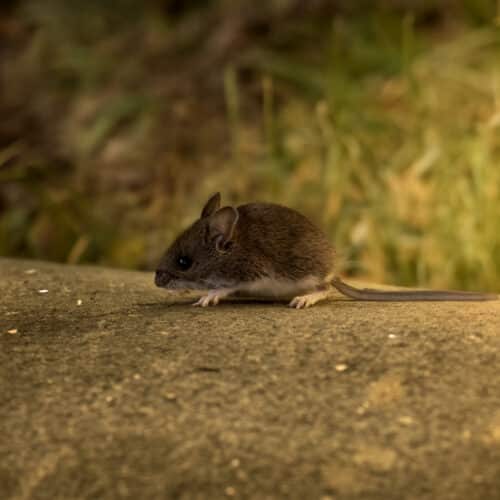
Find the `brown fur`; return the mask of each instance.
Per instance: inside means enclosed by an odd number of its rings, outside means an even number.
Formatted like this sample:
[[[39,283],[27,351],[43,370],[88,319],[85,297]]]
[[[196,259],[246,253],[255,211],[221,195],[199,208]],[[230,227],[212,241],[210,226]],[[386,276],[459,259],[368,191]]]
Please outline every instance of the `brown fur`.
[[[232,243],[228,251],[218,251],[211,235],[211,216],[201,218],[179,236],[165,254],[158,267],[158,271],[166,273],[163,286],[168,286],[168,277],[171,281],[170,287],[177,288],[175,280],[193,283],[187,288],[196,288],[196,283],[201,288],[229,287],[263,278],[298,281],[312,276],[323,282],[332,273],[334,261],[334,250],[322,232],[305,217],[294,210],[276,204],[252,203],[237,207],[239,218],[232,237]],[[176,259],[182,255],[189,255],[193,261],[192,267],[185,271],[180,270],[176,264]]]

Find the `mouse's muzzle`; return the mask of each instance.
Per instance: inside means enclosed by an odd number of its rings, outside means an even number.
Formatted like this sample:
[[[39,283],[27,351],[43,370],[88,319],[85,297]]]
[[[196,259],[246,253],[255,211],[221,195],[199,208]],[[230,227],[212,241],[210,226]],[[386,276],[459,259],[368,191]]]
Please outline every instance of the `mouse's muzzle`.
[[[167,287],[172,278],[172,276],[165,270],[158,269],[155,273],[155,279],[154,281],[156,286],[161,287]]]

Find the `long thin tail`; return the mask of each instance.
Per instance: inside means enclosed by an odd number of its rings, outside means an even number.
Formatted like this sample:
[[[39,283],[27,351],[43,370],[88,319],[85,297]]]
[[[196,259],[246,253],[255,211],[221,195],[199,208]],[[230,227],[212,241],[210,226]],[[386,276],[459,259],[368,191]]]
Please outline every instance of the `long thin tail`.
[[[351,298],[366,301],[477,301],[498,300],[499,296],[495,294],[477,292],[457,291],[426,290],[404,291],[390,291],[366,288],[362,289],[356,288],[344,282],[338,277],[334,277],[331,282],[336,289],[343,294]]]

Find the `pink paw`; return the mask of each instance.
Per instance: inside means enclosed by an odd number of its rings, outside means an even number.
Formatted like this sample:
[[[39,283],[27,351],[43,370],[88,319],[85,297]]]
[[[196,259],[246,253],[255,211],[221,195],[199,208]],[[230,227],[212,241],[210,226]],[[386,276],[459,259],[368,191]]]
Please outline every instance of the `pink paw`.
[[[211,290],[204,296],[202,296],[199,300],[191,305],[196,306],[206,307],[210,305],[217,305],[221,299],[229,295],[230,291],[224,290]]]

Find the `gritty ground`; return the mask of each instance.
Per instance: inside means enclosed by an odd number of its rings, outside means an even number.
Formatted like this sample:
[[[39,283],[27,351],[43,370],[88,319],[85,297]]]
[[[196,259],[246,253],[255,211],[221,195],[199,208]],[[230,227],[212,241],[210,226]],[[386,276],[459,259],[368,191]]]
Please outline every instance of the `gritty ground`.
[[[228,303],[205,309],[176,304],[167,292],[154,288],[151,274],[0,259],[0,499],[138,499],[189,498],[406,499],[500,499],[500,303],[361,303],[339,298],[305,310],[291,310],[282,304]]]

